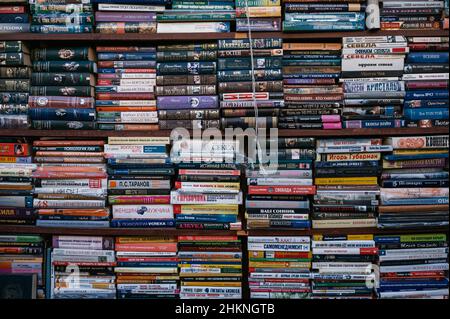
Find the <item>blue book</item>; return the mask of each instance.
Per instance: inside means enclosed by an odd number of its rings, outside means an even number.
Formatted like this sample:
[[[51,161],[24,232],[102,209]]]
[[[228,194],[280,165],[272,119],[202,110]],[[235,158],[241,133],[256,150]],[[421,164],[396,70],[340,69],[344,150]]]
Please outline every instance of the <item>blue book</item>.
[[[425,119],[432,120],[437,120],[448,119],[449,117],[449,109],[439,108],[430,108],[420,109],[422,108],[416,109],[415,109],[408,108],[404,109],[404,115],[406,119],[414,121],[417,120],[421,120]]]
[[[332,66],[341,65],[341,59],[292,59],[290,60],[283,60],[283,66],[324,66],[324,65],[328,66]]]
[[[283,74],[283,78],[286,79],[321,79],[328,78],[337,79],[340,77],[340,73],[297,73],[295,74]]]
[[[233,262],[225,261],[227,262],[221,261],[180,261],[179,264],[196,264],[200,265],[209,264],[219,265],[223,264],[230,265],[241,265],[241,262],[237,261],[231,261]]]
[[[426,159],[437,158],[448,158],[448,153],[443,153],[439,154],[426,154],[406,155],[392,155],[394,154],[385,155],[383,159],[391,161],[408,160]]]
[[[54,33],[92,33],[93,29],[92,25],[31,25],[30,28],[30,32],[37,33],[53,34]]]
[[[57,220],[37,220],[36,222],[36,226],[45,227],[56,227],[77,228],[108,228],[109,226],[109,221],[77,221]]]
[[[170,0],[91,0],[91,3],[95,3],[102,4],[102,3],[109,4],[131,4],[150,5],[164,5],[168,4],[172,1]]]
[[[95,109],[86,109],[72,108],[66,109],[44,108],[33,108],[29,110],[29,115],[32,120],[54,120],[75,121],[73,120],[82,121],[95,121],[96,117]]]
[[[315,167],[318,168],[334,168],[338,167],[347,168],[351,168],[356,167],[354,168],[367,167],[377,167],[380,165],[378,161],[344,161],[340,162],[315,162]]]
[[[425,99],[421,100],[414,100],[404,101],[404,107],[407,108],[449,108],[449,101],[448,99],[438,100],[439,99],[433,100],[428,100]]]
[[[378,128],[376,129],[383,128],[397,128],[404,127],[405,125],[405,121],[403,120],[352,120],[348,121],[343,121],[342,126],[344,128]]]
[[[153,52],[148,53],[98,53],[97,58],[99,61],[102,60],[121,60],[119,61],[128,60],[155,60],[156,58],[156,54],[155,52]]]
[[[438,99],[440,100],[449,98],[449,92],[446,90],[415,90],[411,91],[406,91],[405,98],[405,100],[415,100],[419,99],[430,100]]]
[[[0,199],[0,207],[5,207],[26,208],[33,208],[33,197],[31,196],[9,196],[5,197],[1,196]]]
[[[392,206],[401,205],[445,205],[449,204],[449,198],[447,197],[436,197],[432,198],[409,198],[393,199],[385,200],[387,199],[382,199],[381,201],[382,205]]]
[[[1,14],[0,17],[0,23],[16,23],[20,24],[22,23],[26,23],[29,21],[28,18],[28,14]]]
[[[237,221],[237,216],[235,215],[193,215],[177,214],[176,216],[176,220],[182,222],[180,221],[185,221],[206,222],[214,222],[229,223],[233,223]]]
[[[448,187],[449,185],[449,181],[444,179],[403,179],[399,180],[385,180],[381,182],[381,187],[389,188],[406,187]]]
[[[120,267],[178,267],[178,262],[117,262],[117,266]]]
[[[406,62],[411,63],[448,63],[449,61],[449,53],[447,52],[412,52],[407,55]]]
[[[118,228],[168,228],[175,227],[175,221],[171,219],[165,220],[135,220],[131,219],[127,220],[123,219],[125,220],[112,220],[111,223],[111,227]]]

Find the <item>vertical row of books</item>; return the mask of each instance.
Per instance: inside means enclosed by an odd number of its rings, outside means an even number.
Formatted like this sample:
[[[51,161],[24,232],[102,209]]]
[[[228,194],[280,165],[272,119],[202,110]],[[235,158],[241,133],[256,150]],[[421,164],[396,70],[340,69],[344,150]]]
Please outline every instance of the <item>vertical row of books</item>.
[[[94,18],[94,8],[90,1],[79,1],[75,3],[70,0],[63,0],[55,2],[50,0],[29,0],[30,10],[32,16],[31,21],[30,31],[38,33],[89,33],[93,32]]]
[[[311,274],[310,270],[311,266],[311,241],[309,236],[275,236],[265,237],[249,236],[247,245],[248,253],[248,261],[250,298],[255,299],[300,299],[309,298],[311,293],[311,287],[310,282]]]
[[[312,299],[373,299],[377,282],[377,272],[378,251],[373,235],[314,235],[312,243]]]
[[[169,1],[163,0],[147,0],[149,1],[127,0],[96,0],[98,10],[95,12],[96,32],[100,33],[111,34],[144,33],[142,34],[156,33],[157,29],[156,18],[156,13],[165,10],[165,4]]]
[[[260,39],[244,40],[219,40],[218,78],[222,112],[222,128],[233,127],[247,128],[262,127],[272,128],[277,126],[276,109],[283,106],[283,87],[281,79],[282,57],[282,38],[270,38]],[[255,87],[253,87],[253,77],[255,81]],[[264,108],[257,112],[256,108]],[[252,59],[252,51],[254,56]]]
[[[112,216],[111,227],[163,228],[174,226],[174,216],[173,207],[170,202],[171,178],[174,174],[174,169],[171,164],[168,152],[169,138],[120,138],[108,137],[109,143],[105,145],[105,156],[108,162],[108,200],[112,208]]]
[[[31,79],[30,116],[33,129],[96,129],[96,114],[93,104],[93,87],[95,83],[94,73],[96,68],[94,52],[88,47],[49,47],[47,48],[37,48],[32,50],[33,70]]]
[[[33,200],[32,196],[33,188],[33,183],[32,175],[37,165],[32,164],[31,151],[31,146],[25,141],[16,139],[0,138],[0,224],[5,225],[34,225],[36,220],[35,213],[33,209]]]
[[[52,241],[52,247],[47,249],[46,264],[46,278],[47,282],[46,299],[116,299],[116,286],[114,268],[116,261],[114,247],[114,238],[95,236],[53,236]]]
[[[114,270],[117,277],[117,299],[156,299],[177,298],[179,293],[178,280],[178,273],[177,242],[176,238],[166,237],[117,237],[115,245],[117,265]]]
[[[109,227],[109,209],[106,205],[107,190],[106,186],[107,178],[103,155],[104,142],[100,140],[50,140],[45,138],[33,141],[34,160],[39,166],[33,175],[35,182],[33,206],[37,209],[37,226],[54,227],[96,228]]]
[[[374,37],[343,37],[342,79],[344,91],[344,104],[350,115],[344,117],[343,128],[392,128],[404,126],[403,114],[401,108],[405,94],[405,84],[402,79],[405,55],[409,51],[405,36],[378,36]]]
[[[180,299],[238,299],[242,298],[242,247],[241,240],[236,236],[178,236],[178,248],[180,284]]]
[[[372,138],[355,138],[351,139],[325,139],[317,141],[317,158],[315,164],[315,184],[317,188],[313,209],[314,213],[312,219],[313,228],[323,229],[328,228],[347,228],[376,227],[377,198],[379,194],[378,177],[380,173],[380,164],[381,152],[392,150],[390,146],[382,144],[382,139]]]
[[[341,105],[343,97],[342,88],[337,82],[341,71],[341,45],[337,43],[283,43],[283,67],[285,110],[281,110],[278,120],[278,128],[283,129],[341,129]]]
[[[420,1],[402,1],[380,0],[380,4],[382,7],[380,17],[380,26],[381,30],[438,30],[442,28],[443,21],[444,1],[435,0],[422,2]]]
[[[156,77],[156,51],[155,47],[135,47],[131,46],[127,47],[98,46],[96,49],[98,61],[98,80],[96,88],[96,105],[98,120],[98,127],[102,130],[156,130],[159,128],[158,124],[158,116],[156,110],[155,93]]]
[[[449,75],[449,55],[448,51],[449,45],[449,37],[410,37],[408,41],[409,54],[407,55],[404,70],[403,80],[405,81],[406,93],[404,104],[404,114],[408,126],[417,127],[429,127],[448,126],[449,115],[448,111],[449,97],[448,89]]]
[[[345,0],[334,3],[319,0],[315,1],[305,0],[284,0],[284,12],[283,31],[330,31],[347,31],[365,30],[366,22],[366,5],[361,1]]]
[[[379,209],[378,228],[411,229],[420,229],[432,227],[448,226],[449,215],[448,210],[448,157],[449,139],[448,135],[436,135],[433,136],[392,137],[386,140],[386,144],[393,148],[392,153],[383,156],[383,172],[381,178],[381,205]]]
[[[269,158],[270,163],[265,163],[261,161],[249,166],[246,171],[248,189],[245,204],[246,209],[247,229],[310,229],[310,216],[311,198],[315,193],[315,187],[313,183],[313,162],[315,158],[315,138],[280,138],[276,141],[267,141],[274,144],[278,149],[274,154],[277,158]],[[272,146],[267,144],[267,148]]]
[[[160,120],[160,129],[172,130],[179,127],[187,129],[197,129],[220,128],[217,91],[216,84],[217,54],[217,45],[213,43],[203,43],[176,45],[158,45],[157,56],[157,104]]]
[[[282,15],[281,6],[281,0],[235,0],[236,10],[236,32],[245,32],[249,30],[254,31],[281,31],[281,19]]]
[[[183,141],[175,141],[171,151],[171,160],[177,164],[178,172],[174,187],[171,193],[171,200],[176,213],[176,224],[179,229],[214,230],[240,230],[242,225],[238,218],[239,210],[243,196],[240,183],[240,167],[234,163],[234,152],[237,148],[234,142],[217,141],[205,142],[201,140],[192,139]]]
[[[44,274],[44,265],[45,243],[43,238],[39,236],[17,235],[0,235],[0,299],[43,299],[45,295],[46,284]]]
[[[0,128],[29,128],[28,109],[28,102],[30,86],[31,66],[30,52],[28,47],[21,41],[0,41]]]
[[[157,17],[158,22],[157,29],[157,33],[194,33],[217,32],[231,32],[231,21],[235,21],[234,0],[214,1],[179,0],[172,0],[171,10],[166,11]]]
[[[0,2],[0,34],[5,33],[9,33],[30,32],[30,24],[28,11],[27,0],[4,0]]]
[[[385,299],[448,299],[448,272],[449,268],[448,259],[448,238],[447,234],[437,233],[423,234],[419,233],[410,234],[388,235],[383,235],[375,236],[375,241],[379,250],[379,287],[377,291],[378,298]]]

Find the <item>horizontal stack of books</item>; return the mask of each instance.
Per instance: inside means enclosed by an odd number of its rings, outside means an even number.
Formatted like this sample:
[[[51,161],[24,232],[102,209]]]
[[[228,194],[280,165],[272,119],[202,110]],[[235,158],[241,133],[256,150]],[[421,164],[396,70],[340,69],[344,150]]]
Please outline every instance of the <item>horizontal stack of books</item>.
[[[309,298],[311,291],[310,281],[311,255],[311,242],[310,237],[302,236],[282,237],[278,236],[262,237],[250,236],[248,238],[249,278],[250,298],[255,299],[300,299]]]
[[[449,113],[448,109],[449,101],[449,94],[448,90],[449,80],[449,38],[439,37],[412,37],[408,39],[409,53],[406,58],[403,79],[405,81],[406,93],[406,97],[404,103],[404,114],[406,121],[406,125],[410,127],[437,127],[449,125]]]
[[[437,30],[442,28],[442,21],[444,6],[444,1],[435,0],[427,1],[414,1],[380,0],[380,6],[382,6],[380,17],[380,22],[381,30],[419,30],[423,31],[428,30]]]
[[[245,32],[249,30],[254,31],[281,31],[281,18],[282,14],[281,9],[281,0],[235,0],[236,6],[236,32]]]
[[[33,71],[31,79],[30,116],[33,129],[96,129],[96,113],[93,107],[93,87],[95,83],[94,73],[96,68],[94,52],[90,47],[61,47],[59,48],[37,48],[32,51]]]
[[[21,41],[0,41],[0,128],[17,128],[21,129],[29,127],[28,112],[28,100],[30,87],[31,65],[30,54],[29,48]]]
[[[346,110],[342,128],[393,128],[402,127],[406,124],[402,118],[401,106],[405,95],[405,83],[401,79],[403,72],[405,55],[408,51],[406,38],[402,36],[372,36],[367,37],[343,37],[342,68],[342,79],[344,91],[344,103]]]
[[[108,162],[108,183],[109,203],[112,207],[112,216],[111,227],[161,228],[174,226],[174,216],[173,207],[170,203],[171,176],[174,175],[174,169],[171,165],[168,150],[169,138],[131,138],[109,137],[109,143],[105,145],[105,150],[104,154]]]
[[[158,45],[157,60],[157,104],[160,120],[160,129],[174,129],[178,127],[188,129],[203,129],[220,127],[216,81],[217,57],[217,43],[198,43],[196,44],[172,45]]]
[[[29,16],[28,11],[27,0],[2,0],[0,3],[0,34],[6,33],[10,33],[29,32],[30,28]]]
[[[314,228],[341,228],[376,227],[377,197],[379,193],[378,178],[380,174],[380,166],[381,152],[392,151],[392,145],[382,145],[382,139],[372,138],[356,138],[352,139],[326,139],[317,141],[317,159],[315,163],[315,184],[318,188],[313,207],[314,214],[312,223]]]
[[[219,33],[231,31],[231,21],[234,21],[236,14],[234,10],[234,0],[205,0],[201,1],[193,0],[172,0],[171,10],[166,10],[165,13],[157,18],[158,22],[157,29],[157,33]]]
[[[106,130],[158,130],[158,118],[156,110],[155,94],[156,60],[156,49],[153,47],[120,47],[103,46],[96,48],[98,61],[98,80],[96,88],[96,105],[99,125],[99,129]]]
[[[0,138],[0,224],[9,225],[31,225],[35,224],[36,217],[33,208],[33,190],[32,175],[37,166],[32,162],[30,145],[22,141],[14,139],[10,139]]]
[[[31,32],[42,33],[90,33],[93,31],[94,19],[94,10],[93,5],[90,0],[84,1],[60,0],[56,1],[48,0],[29,0],[30,6],[30,11],[32,15],[32,23],[30,29]]]
[[[33,176],[36,180],[35,184],[33,206],[37,211],[38,219],[36,223],[38,226],[53,227],[98,228],[109,227],[109,210],[106,206],[107,186],[107,178],[103,155],[103,140],[54,140],[42,139],[33,142],[34,160],[38,165],[38,169],[34,172]]]
[[[341,105],[343,98],[343,89],[337,82],[341,69],[341,45],[337,43],[283,43],[283,60],[284,96],[286,109],[280,111],[278,125],[279,129],[341,129]]]
[[[156,33],[157,27],[156,18],[157,12],[161,12],[165,10],[165,5],[170,1],[166,0],[92,0],[98,4],[98,9],[95,13],[96,27],[96,32],[107,34],[118,34],[139,33],[143,34]]]
[[[383,156],[383,173],[381,177],[381,203],[378,221],[378,227],[383,228],[417,229],[440,226],[447,227],[449,222],[448,177],[448,159],[449,137],[444,135],[427,136],[393,137],[386,139],[386,144],[393,148],[393,152]]]
[[[242,298],[242,253],[241,240],[236,236],[178,236],[179,253],[178,251],[179,262],[180,288],[180,299],[238,299]]]
[[[448,285],[448,272],[449,268],[448,259],[448,235],[439,233],[423,234],[415,234],[391,235],[385,235],[375,236],[375,241],[379,250],[379,270],[380,274],[379,283],[379,287],[377,290],[378,298],[385,299],[448,299],[449,294]]]
[[[365,14],[366,6],[361,1],[347,0],[339,1],[335,3],[331,3],[327,0],[318,0],[314,1],[308,0],[284,0],[285,7],[284,8],[285,13],[284,17],[283,26],[284,31],[348,31],[365,30]]]
[[[177,242],[175,238],[143,237],[117,237],[115,246],[117,262],[117,267],[115,267],[115,271],[117,278],[117,291],[118,299],[156,299],[177,298],[179,289],[178,286],[178,273]]]
[[[314,235],[312,243],[312,252],[313,256],[312,269],[313,273],[312,290],[312,298],[317,299],[373,299],[378,277],[378,270],[377,266],[378,250],[375,244],[374,235]]]
[[[1,299],[43,299],[45,296],[44,257],[45,251],[45,243],[43,238],[39,236],[19,235],[0,235],[0,286],[2,290]]]
[[[116,299],[116,287],[114,269],[116,262],[114,247],[114,239],[109,237],[89,236],[53,236],[52,244],[47,256],[47,263],[50,267],[46,270],[47,282],[48,280],[46,295],[48,299]]]

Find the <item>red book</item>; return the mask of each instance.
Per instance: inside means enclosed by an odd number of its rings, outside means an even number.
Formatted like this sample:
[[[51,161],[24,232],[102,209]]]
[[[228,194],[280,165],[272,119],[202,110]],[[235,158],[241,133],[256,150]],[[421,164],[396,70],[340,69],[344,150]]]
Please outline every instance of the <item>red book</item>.
[[[8,14],[25,13],[25,6],[0,6],[0,14]]]
[[[271,194],[284,195],[314,195],[316,192],[316,186],[248,186],[248,194],[255,195],[267,195]]]
[[[99,100],[154,100],[156,96],[152,93],[97,93],[95,97]]]
[[[0,156],[30,156],[31,154],[30,149],[28,144],[20,143],[0,143]]]

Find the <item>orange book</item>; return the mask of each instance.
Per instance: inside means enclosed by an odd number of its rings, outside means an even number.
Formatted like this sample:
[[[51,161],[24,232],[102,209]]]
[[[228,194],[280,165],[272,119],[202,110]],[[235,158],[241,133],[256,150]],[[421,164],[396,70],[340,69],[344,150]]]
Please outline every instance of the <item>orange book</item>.
[[[39,167],[38,166],[37,171],[59,172],[66,172],[70,171],[77,172],[83,172],[87,173],[92,172],[104,172],[104,167],[100,166],[83,166],[79,167],[61,166],[42,166],[44,167]]]

